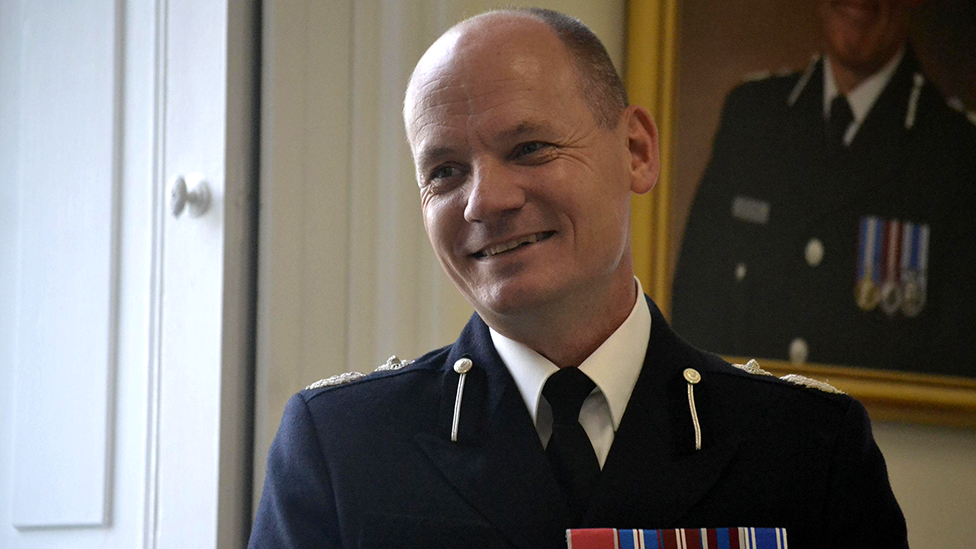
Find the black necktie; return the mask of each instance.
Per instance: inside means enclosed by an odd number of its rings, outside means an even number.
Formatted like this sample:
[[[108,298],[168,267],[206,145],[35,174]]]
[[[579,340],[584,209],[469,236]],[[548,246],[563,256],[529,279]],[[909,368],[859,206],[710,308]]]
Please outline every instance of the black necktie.
[[[828,147],[832,154],[837,155],[842,155],[846,150],[846,145],[844,141],[844,137],[849,126],[854,119],[853,113],[849,104],[845,96],[841,95],[837,95],[831,102],[829,116],[827,123],[827,131]]]
[[[575,367],[561,369],[548,378],[542,392],[552,409],[553,417],[553,427],[546,451],[570,515],[571,525],[579,525],[600,473],[600,466],[588,436],[579,422],[579,415],[582,404],[595,386],[594,382]]]

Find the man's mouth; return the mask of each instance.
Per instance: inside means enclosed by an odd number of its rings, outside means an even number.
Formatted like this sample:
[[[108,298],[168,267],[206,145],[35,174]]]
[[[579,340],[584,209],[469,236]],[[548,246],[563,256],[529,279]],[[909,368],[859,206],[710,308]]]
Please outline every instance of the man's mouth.
[[[498,255],[548,239],[556,232],[554,231],[547,231],[536,233],[517,238],[499,245],[491,246],[472,254],[476,259],[482,259]]]

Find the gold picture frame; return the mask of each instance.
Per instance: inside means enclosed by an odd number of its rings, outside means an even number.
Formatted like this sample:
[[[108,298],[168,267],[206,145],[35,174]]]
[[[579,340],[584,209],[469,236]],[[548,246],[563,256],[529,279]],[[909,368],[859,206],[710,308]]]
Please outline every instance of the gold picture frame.
[[[678,0],[629,0],[625,76],[631,102],[647,106],[657,123],[661,161],[661,177],[652,193],[634,198],[632,204],[632,226],[635,272],[647,292],[668,317],[670,312],[671,226],[675,129],[676,74],[678,43]],[[899,372],[824,364],[794,365],[788,362],[757,357],[763,369],[779,375],[800,374],[828,382],[858,399],[866,406],[873,419],[976,428],[976,379],[920,373]],[[745,363],[750,357],[724,357],[732,362]]]

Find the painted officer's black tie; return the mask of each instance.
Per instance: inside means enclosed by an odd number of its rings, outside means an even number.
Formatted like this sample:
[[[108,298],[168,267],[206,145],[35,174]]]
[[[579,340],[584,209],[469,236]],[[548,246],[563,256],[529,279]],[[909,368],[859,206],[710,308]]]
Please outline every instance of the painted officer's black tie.
[[[546,451],[569,513],[572,527],[579,525],[600,473],[600,467],[592,445],[585,431],[579,422],[579,416],[582,404],[595,386],[594,382],[576,367],[569,367],[552,374],[546,382],[542,392],[552,409],[553,417],[553,427]]]
[[[850,105],[845,96],[839,94],[831,101],[828,121],[827,126],[827,133],[828,145],[831,153],[837,156],[843,155],[846,151],[845,136],[847,130],[854,118]]]

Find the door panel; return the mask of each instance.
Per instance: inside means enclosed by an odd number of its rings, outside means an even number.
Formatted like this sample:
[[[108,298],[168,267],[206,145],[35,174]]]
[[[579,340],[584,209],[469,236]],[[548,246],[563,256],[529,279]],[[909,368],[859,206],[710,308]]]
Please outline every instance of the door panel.
[[[0,209],[0,547],[142,547],[147,510],[148,374],[152,367],[154,201],[163,188],[153,179],[154,45],[154,6],[140,2],[21,2],[0,2]]]
[[[112,2],[66,3],[55,11],[40,3],[24,2],[20,16],[21,37],[19,139],[18,285],[13,365],[16,408],[14,412],[13,523],[16,527],[107,525],[110,500],[107,484],[114,405],[110,383],[115,365],[117,278],[116,238],[118,217],[116,108],[117,88],[115,33],[117,12]]]
[[[248,532],[253,303],[253,220],[256,161],[252,150],[255,74],[251,52],[257,43],[251,3],[230,6],[226,0],[0,1],[0,439],[0,548],[93,547],[241,547]],[[210,181],[214,204],[204,216],[175,218],[167,211],[167,182],[172,175],[202,172]]]

